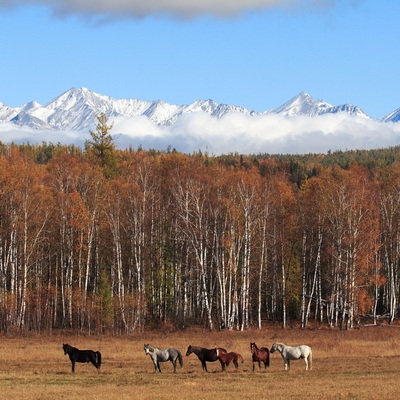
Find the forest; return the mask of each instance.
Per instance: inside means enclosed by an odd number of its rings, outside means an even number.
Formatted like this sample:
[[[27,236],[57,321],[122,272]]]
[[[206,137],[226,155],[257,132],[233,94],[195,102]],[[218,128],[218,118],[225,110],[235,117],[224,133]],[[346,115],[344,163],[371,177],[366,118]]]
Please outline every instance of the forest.
[[[295,324],[301,327],[326,326],[351,329],[366,321],[376,324],[383,317],[390,325],[399,317],[400,201],[400,147],[367,151],[345,151],[306,155],[232,154],[215,156],[205,153],[182,154],[170,148],[163,151],[136,149],[116,150],[107,120],[99,118],[99,124],[84,148],[47,143],[35,145],[0,144],[0,332],[46,332],[57,329],[71,329],[92,334],[124,334],[143,329],[164,326],[180,329],[196,325],[210,330],[223,329],[244,330],[274,322],[286,327]]]

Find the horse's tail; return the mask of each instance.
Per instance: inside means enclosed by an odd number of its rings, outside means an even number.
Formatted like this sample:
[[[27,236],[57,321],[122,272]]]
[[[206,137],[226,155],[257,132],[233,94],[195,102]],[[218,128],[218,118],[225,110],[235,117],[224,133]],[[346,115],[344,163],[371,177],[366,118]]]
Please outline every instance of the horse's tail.
[[[183,358],[181,352],[178,350],[177,349],[179,362],[180,363],[180,367],[183,367]]]
[[[269,368],[270,365],[270,352],[268,348],[266,348],[267,355],[266,364]]]
[[[308,356],[308,369],[311,370],[312,368],[312,351],[310,347],[310,352]]]
[[[97,363],[97,367],[99,370],[102,362],[102,357],[100,352],[98,351],[96,353]]]

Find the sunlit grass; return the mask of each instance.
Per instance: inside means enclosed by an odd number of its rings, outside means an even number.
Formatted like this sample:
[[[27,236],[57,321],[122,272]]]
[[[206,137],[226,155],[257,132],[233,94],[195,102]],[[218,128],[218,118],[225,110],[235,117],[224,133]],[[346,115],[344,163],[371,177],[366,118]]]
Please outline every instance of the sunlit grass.
[[[281,329],[277,327],[270,327],[262,330],[210,332],[198,329],[169,333],[150,332],[126,337],[64,336],[60,334],[50,336],[2,337],[0,343],[0,376],[1,398],[8,399],[126,399],[240,399],[285,399],[289,398],[306,399],[398,399],[400,391],[400,348],[397,344],[400,338],[400,328],[384,326],[363,328],[351,331]],[[313,348],[313,370],[306,372],[302,360],[292,362],[292,369],[288,372],[283,371],[283,362],[279,354],[272,354],[270,368],[253,371],[249,343],[254,340],[259,346],[271,346],[273,342],[278,340],[292,345],[307,344]],[[199,361],[195,355],[185,356],[188,344],[211,348],[217,345],[241,353],[245,360],[236,371],[232,365],[223,373],[218,362],[208,364],[209,373],[203,372]],[[161,363],[162,374],[155,374],[151,359],[143,353],[143,343],[149,343],[161,347],[176,347],[184,354],[184,365],[173,375],[171,363]],[[61,346],[65,342],[82,349],[100,350],[103,356],[103,364],[99,373],[91,364],[76,364],[76,375],[71,374],[71,365]]]

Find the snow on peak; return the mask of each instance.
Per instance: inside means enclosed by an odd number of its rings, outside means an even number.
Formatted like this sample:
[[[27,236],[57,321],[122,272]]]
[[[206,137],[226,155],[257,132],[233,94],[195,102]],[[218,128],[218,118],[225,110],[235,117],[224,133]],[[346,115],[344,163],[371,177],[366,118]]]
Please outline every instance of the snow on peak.
[[[400,108],[397,109],[389,114],[380,120],[383,122],[396,122],[400,121]]]
[[[103,112],[110,117],[125,117],[146,116],[156,125],[173,125],[184,114],[203,112],[217,118],[221,118],[229,114],[236,113],[251,115],[279,114],[286,117],[291,117],[300,115],[312,117],[329,113],[346,113],[356,117],[369,118],[359,107],[348,104],[334,106],[322,100],[316,100],[309,94],[305,92],[300,93],[279,107],[261,113],[238,106],[218,103],[210,99],[206,100],[198,100],[188,105],[174,105],[161,100],[151,101],[146,101],[134,99],[116,99],[93,92],[87,88],[72,88],[52,100],[43,106],[36,102],[31,102],[17,108],[11,108],[0,102],[0,121],[9,121],[17,125],[26,125],[35,129],[68,130],[80,131],[90,129],[94,126],[98,114]],[[384,122],[400,120],[400,108],[383,119]]]
[[[326,110],[332,107],[329,103],[321,100],[314,100],[312,96],[305,92],[302,92],[281,106],[270,111],[270,112],[280,114],[287,116],[305,115],[310,116],[314,116],[322,114]]]
[[[345,112],[353,116],[355,116],[370,119],[370,117],[363,112],[359,107],[348,104],[343,104],[338,106],[334,106],[322,100],[315,100],[312,96],[305,92],[302,92],[281,106],[268,112],[279,114],[290,117],[292,116],[303,115],[312,117],[323,114]]]
[[[0,102],[0,122],[9,120],[15,117],[15,114],[16,116],[18,112],[19,111],[5,104]]]

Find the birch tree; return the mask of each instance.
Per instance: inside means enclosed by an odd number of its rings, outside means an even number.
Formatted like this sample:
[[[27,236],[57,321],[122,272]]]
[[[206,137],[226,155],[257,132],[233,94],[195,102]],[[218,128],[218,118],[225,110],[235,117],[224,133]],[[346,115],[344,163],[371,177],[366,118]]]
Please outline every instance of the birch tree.
[[[214,326],[212,315],[212,300],[210,290],[212,283],[211,265],[209,263],[210,238],[212,233],[209,205],[209,200],[212,196],[212,191],[209,182],[205,182],[199,179],[200,175],[188,177],[183,171],[177,171],[177,175],[173,187],[173,193],[175,197],[178,215],[182,225],[182,229],[199,270],[199,286],[201,303],[206,315],[208,329],[212,330]]]
[[[321,200],[319,194],[318,178],[314,178],[306,183],[299,194],[298,199],[298,216],[300,224],[299,231],[302,235],[302,245],[301,249],[302,259],[302,286],[301,309],[301,324],[302,328],[306,327],[308,323],[312,309],[312,305],[314,305],[313,309],[315,318],[322,322],[323,317],[323,309],[325,302],[322,296],[321,288],[318,284],[321,280],[321,263],[324,226],[324,219],[320,207]]]
[[[372,193],[365,174],[359,168],[355,167],[346,172],[333,169],[330,176],[326,175],[321,198],[327,220],[327,229],[332,246],[330,252],[332,266],[331,279],[332,284],[331,293],[332,304],[330,319],[343,328],[352,328],[354,324],[354,319],[361,305],[359,296],[362,291],[362,286],[368,281],[367,277],[371,273],[370,269],[376,256],[376,249],[375,245],[378,232],[377,220],[373,216],[375,211]]]
[[[400,171],[398,165],[392,167],[379,170],[376,177],[376,183],[379,190],[379,195],[378,200],[381,236],[381,241],[382,245],[380,253],[387,280],[386,287],[387,296],[386,297],[386,306],[389,313],[389,320],[392,324],[397,314],[399,299],[399,276],[400,254]]]

